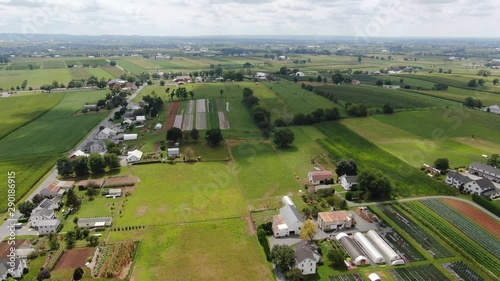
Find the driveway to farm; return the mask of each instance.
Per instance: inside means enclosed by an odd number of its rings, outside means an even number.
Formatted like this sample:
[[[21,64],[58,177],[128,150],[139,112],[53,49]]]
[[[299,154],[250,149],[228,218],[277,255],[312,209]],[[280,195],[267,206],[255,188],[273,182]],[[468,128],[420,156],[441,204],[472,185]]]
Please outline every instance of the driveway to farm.
[[[352,207],[372,205],[387,203],[405,202],[412,201],[430,199],[438,199],[443,198],[461,201],[469,204],[474,206],[495,219],[500,222],[500,218],[499,218],[495,215],[481,206],[477,204],[476,203],[462,198],[450,196],[424,196],[422,197],[409,198],[394,200],[384,201],[378,202],[360,203],[356,203],[348,201],[347,200],[349,207]]]
[[[115,112],[119,110],[119,109],[114,110],[99,124],[77,145],[77,149],[81,148],[89,141],[93,141],[95,137],[99,131],[99,126],[105,126],[109,123],[108,119],[113,116]],[[48,174],[45,179],[36,189],[32,190],[30,195],[25,200],[30,200],[43,189],[49,185],[57,176],[57,171],[54,167]],[[13,221],[8,219],[0,226],[0,241],[4,240],[5,238],[9,236],[9,231],[8,227],[11,223],[15,223],[17,221]],[[134,93],[128,97],[128,102],[132,101],[139,93],[143,88],[145,86],[142,86],[137,89],[135,93]],[[17,235],[22,235],[16,231]]]

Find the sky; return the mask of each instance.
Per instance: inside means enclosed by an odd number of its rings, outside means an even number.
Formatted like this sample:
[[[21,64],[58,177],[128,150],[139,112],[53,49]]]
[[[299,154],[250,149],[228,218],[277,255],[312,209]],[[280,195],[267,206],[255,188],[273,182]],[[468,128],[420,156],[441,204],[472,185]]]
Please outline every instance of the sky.
[[[0,0],[0,33],[29,33],[52,34],[91,35],[113,34],[119,35],[195,36],[206,35],[328,35],[373,37],[500,37],[499,18],[497,13],[500,9],[500,0],[253,0],[65,0]]]

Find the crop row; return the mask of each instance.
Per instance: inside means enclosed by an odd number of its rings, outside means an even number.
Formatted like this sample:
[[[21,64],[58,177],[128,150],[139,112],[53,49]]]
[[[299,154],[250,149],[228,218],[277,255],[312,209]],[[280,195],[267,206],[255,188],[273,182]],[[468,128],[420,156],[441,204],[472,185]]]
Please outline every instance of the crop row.
[[[434,199],[428,200],[422,200],[421,202],[425,205],[431,209],[457,228],[463,233],[480,245],[486,249],[498,258],[500,258],[500,244],[498,240],[486,231],[482,229],[477,225],[467,219],[461,214],[452,208],[439,201]]]
[[[438,218],[429,210],[419,202],[408,202],[400,204],[400,205],[415,218],[419,220],[423,224],[446,241],[465,257],[467,258],[479,268],[496,280],[500,280],[495,276],[500,276],[500,260],[495,258],[484,249],[455,231],[452,226],[448,225]]]
[[[465,281],[484,281],[484,279],[480,276],[467,265],[464,262],[460,261],[455,261],[457,262],[443,263],[442,265],[445,269],[453,275],[460,278],[456,278],[458,281],[461,277],[461,279]]]
[[[435,239],[427,234],[420,226],[416,224],[411,220],[402,214],[393,209],[392,207],[384,205],[379,206],[381,211],[407,233],[423,248],[431,255],[435,258],[439,259],[440,258],[452,257],[453,255]]]
[[[421,280],[432,281],[436,281],[447,280],[446,276],[438,270],[435,266],[431,264],[409,267],[398,268],[389,270],[390,274],[394,277],[395,280],[400,281],[413,281],[413,280],[417,281]]]

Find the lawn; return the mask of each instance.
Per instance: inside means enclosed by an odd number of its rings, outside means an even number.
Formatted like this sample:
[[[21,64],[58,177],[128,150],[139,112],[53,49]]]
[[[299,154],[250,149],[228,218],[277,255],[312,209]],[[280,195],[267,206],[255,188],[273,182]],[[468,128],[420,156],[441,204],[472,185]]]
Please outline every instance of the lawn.
[[[303,188],[295,178],[294,171],[281,158],[279,153],[275,150],[271,144],[262,142],[248,142],[238,143],[237,141],[230,145],[238,180],[240,184],[245,198],[251,210],[274,208],[281,206],[281,198],[286,195],[292,196],[297,195],[299,190]],[[298,195],[296,201],[302,201]],[[304,161],[310,161],[307,157]]]
[[[201,163],[187,164],[180,163],[175,165],[163,164],[154,164],[131,166],[131,174],[140,178],[141,182],[136,187],[132,196],[127,197],[120,214],[116,219],[116,226],[145,225],[186,222],[243,216],[246,212],[245,204],[230,165],[226,163],[208,162]]]
[[[431,179],[423,173],[377,146],[340,123],[336,122],[327,122],[315,125],[319,130],[327,136],[327,138],[319,141],[337,160],[348,158],[352,158],[356,160],[358,167],[358,173],[366,169],[371,168],[380,170],[386,174],[390,179],[393,185],[393,194],[398,197],[405,197],[421,195],[454,194],[457,191],[437,181]]]
[[[0,105],[3,109],[0,113],[0,118],[3,120],[0,129],[0,139],[9,133],[39,117],[60,102],[64,95],[62,94],[36,94],[38,95],[22,96],[15,96],[0,99]]]
[[[247,221],[239,218],[210,222],[192,223],[177,225],[147,227],[145,230],[111,232],[110,239],[114,241],[128,239],[142,239],[132,277],[135,280],[164,280],[167,275],[169,280],[272,280],[271,270],[266,262],[264,254],[254,235],[249,235]]]
[[[500,152],[500,135],[499,116],[465,109],[450,109],[446,110],[403,112],[392,115],[376,115],[361,119],[344,119],[342,123],[360,135],[414,167],[418,167],[425,163],[432,164],[437,158],[444,157],[448,158],[452,167],[466,166],[475,161],[483,161],[482,154],[491,154]],[[419,120],[418,124],[415,120]]]

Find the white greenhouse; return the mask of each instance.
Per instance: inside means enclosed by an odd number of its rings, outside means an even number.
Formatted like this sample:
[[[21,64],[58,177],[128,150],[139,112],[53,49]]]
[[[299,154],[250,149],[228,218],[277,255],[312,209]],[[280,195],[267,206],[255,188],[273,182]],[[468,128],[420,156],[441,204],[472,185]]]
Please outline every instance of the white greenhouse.
[[[386,258],[387,262],[389,262],[393,265],[399,265],[404,264],[404,262],[398,254],[388,245],[386,241],[382,239],[376,231],[372,230],[371,230],[367,232],[367,236],[376,246],[384,256]]]
[[[354,262],[355,265],[365,265],[367,262],[367,258],[363,255],[362,251],[358,245],[350,238],[349,239],[348,235],[342,232],[337,235],[336,238],[345,249]]]
[[[362,233],[358,232],[354,235],[354,239],[358,242],[359,242],[373,262],[378,263],[376,264],[385,263],[385,259],[382,255],[375,247]]]

